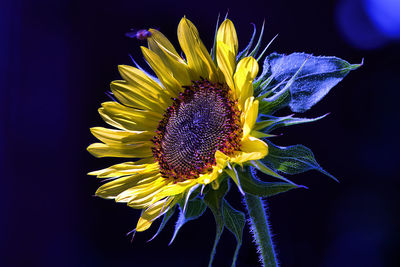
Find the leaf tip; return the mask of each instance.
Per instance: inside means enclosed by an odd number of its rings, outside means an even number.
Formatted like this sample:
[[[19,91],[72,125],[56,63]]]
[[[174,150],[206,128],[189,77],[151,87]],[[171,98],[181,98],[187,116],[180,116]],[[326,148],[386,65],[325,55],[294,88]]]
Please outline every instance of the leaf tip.
[[[303,185],[297,185],[297,188],[307,189],[308,191],[309,188],[307,186]]]
[[[362,58],[361,63],[357,64],[351,64],[350,66],[350,70],[355,70],[359,68],[364,65],[364,58]]]

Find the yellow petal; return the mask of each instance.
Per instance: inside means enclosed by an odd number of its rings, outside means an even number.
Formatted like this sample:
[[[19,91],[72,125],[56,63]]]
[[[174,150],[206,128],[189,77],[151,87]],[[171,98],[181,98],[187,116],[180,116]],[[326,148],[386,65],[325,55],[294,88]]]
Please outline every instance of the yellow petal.
[[[116,102],[104,102],[99,110],[99,112],[103,119],[109,124],[115,127],[123,130],[134,131],[155,131],[155,130],[163,116],[162,113],[159,113],[146,110],[141,110],[127,107],[120,104]]]
[[[151,34],[151,36],[147,38],[149,49],[152,50],[158,54],[157,50],[162,48],[163,49],[167,50],[172,54],[179,58],[181,57],[179,55],[172,44],[162,33],[155,29],[148,29]],[[181,58],[182,62],[184,62]]]
[[[116,202],[125,202],[123,203],[129,202],[132,200],[145,198],[149,195],[153,194],[154,193],[165,186],[167,182],[168,181],[160,176],[159,177],[159,178],[155,180],[150,183],[147,183],[134,186],[120,193],[115,199]]]
[[[196,183],[203,184],[207,184],[211,183],[217,179],[221,174],[226,166],[229,159],[229,157],[220,151],[218,149],[215,154],[216,164],[211,172],[211,173],[202,174],[196,179]]]
[[[249,97],[246,101],[244,107],[244,109],[241,115],[241,121],[243,125],[243,139],[247,138],[247,137],[251,132],[253,129],[257,119],[258,115],[258,108],[259,104],[258,100],[254,101],[254,97]]]
[[[150,29],[151,35],[147,40],[149,49],[157,54],[161,59],[165,65],[171,72],[172,76],[182,85],[190,85],[191,81],[189,73],[189,68],[187,64],[178,54],[173,46],[165,36],[160,32],[154,29]]]
[[[161,187],[156,190],[155,189],[152,193],[145,195],[137,195],[133,198],[131,198],[127,204],[130,207],[137,209],[143,209],[147,208],[152,205],[154,197],[157,194],[164,189]]]
[[[236,90],[236,94],[238,98],[239,107],[242,108],[246,99],[253,95],[253,81],[257,75],[259,69],[257,61],[252,57],[244,57],[238,64],[234,76],[234,81]]]
[[[121,75],[124,79],[132,87],[124,87],[132,92],[133,92],[142,96],[147,100],[152,102],[161,101],[160,105],[164,105],[168,102],[170,96],[166,90],[159,84],[151,78],[145,73],[143,71],[128,65],[119,65],[118,67]]]
[[[182,90],[182,86],[178,81],[173,75],[172,71],[165,65],[163,61],[156,53],[149,49],[145,47],[141,47],[142,52],[146,60],[156,74],[159,79],[169,93],[172,97],[177,97],[180,91],[181,92]]]
[[[112,199],[116,197],[121,193],[126,190],[139,184],[147,184],[152,182],[160,177],[158,170],[150,173],[138,174],[132,175],[119,178],[105,184],[104,184],[97,189],[96,194],[97,196],[108,199]]]
[[[178,37],[180,45],[187,59],[188,65],[191,71],[191,80],[199,80],[200,77],[208,79],[211,81],[217,81],[217,71],[215,66],[207,50],[204,45],[201,41],[197,30],[193,23],[184,17],[180,22],[178,26]]]
[[[154,132],[144,131],[127,131],[111,129],[106,128],[102,127],[93,127],[89,129],[93,135],[101,141],[108,144],[136,144],[137,142],[150,141],[155,134]]]
[[[207,174],[201,174],[196,180],[197,183],[201,184],[206,185],[212,182],[212,181],[216,179],[212,179],[211,177],[211,174],[209,173],[205,173]],[[215,167],[215,165],[213,169],[214,171]]]
[[[122,78],[136,88],[145,94],[149,95],[150,96],[154,94],[160,94],[165,95],[166,93],[164,89],[155,81],[146,75],[143,71],[131,66],[127,65],[119,65],[118,68]]]
[[[153,157],[149,157],[135,162],[126,162],[119,164],[114,165],[107,168],[95,171],[88,173],[88,175],[94,175],[98,178],[104,178],[117,177],[131,175],[135,174],[152,172],[160,168],[159,167],[158,163],[154,162]]]
[[[150,96],[148,93],[144,93],[128,82],[124,80],[119,80],[111,82],[110,87],[113,94],[119,102],[127,106],[135,108],[150,110],[150,111],[163,112],[169,105],[171,103],[170,96],[169,97],[165,94],[155,93]]]
[[[231,20],[227,19],[220,25],[220,26],[217,33],[217,42],[221,42],[227,45],[230,51],[233,52],[234,56],[236,57],[238,50],[238,41],[236,31],[234,26]]]
[[[142,158],[149,157],[153,155],[151,149],[153,143],[149,141],[138,145],[115,145],[99,143],[94,143],[90,145],[87,149],[93,156],[98,157],[112,157],[135,158]]]
[[[250,136],[248,137],[242,141],[241,146],[241,151],[237,152],[237,154],[233,157],[231,157],[231,162],[237,163],[240,164],[247,161],[253,160],[257,160],[265,157],[268,153],[268,145],[260,139]]]
[[[158,200],[166,197],[180,194],[195,184],[196,184],[196,180],[194,179],[190,179],[182,182],[172,183],[164,187],[164,189],[157,195],[156,199]]]
[[[226,82],[231,89],[235,91],[233,80],[233,76],[236,66],[236,57],[238,50],[238,43],[236,31],[232,22],[228,19],[221,24],[218,30],[216,38],[216,45],[217,43],[216,52],[218,66],[224,75]]]
[[[236,65],[236,60],[234,55],[232,51],[230,51],[228,46],[225,44],[221,42],[217,42],[217,53],[216,51],[218,67],[224,75],[225,81],[229,87],[234,91],[232,92],[236,92],[235,87],[233,80],[233,75]],[[235,93],[235,97],[237,98],[238,97]]]

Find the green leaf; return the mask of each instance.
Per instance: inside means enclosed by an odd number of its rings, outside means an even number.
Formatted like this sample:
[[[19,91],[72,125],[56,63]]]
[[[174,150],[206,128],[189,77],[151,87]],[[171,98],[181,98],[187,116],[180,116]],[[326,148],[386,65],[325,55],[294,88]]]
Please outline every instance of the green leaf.
[[[293,76],[299,69],[306,59],[307,61],[300,73],[290,87],[290,93],[291,97],[287,104],[295,112],[304,112],[309,109],[318,102],[338,83],[352,70],[355,70],[363,64],[351,64],[346,61],[336,57],[318,57],[303,53],[295,53],[288,55],[274,53],[265,58],[264,66],[269,66],[268,72],[265,76],[273,76],[274,80],[270,86],[277,84],[286,79]],[[287,87],[283,84],[278,92],[283,90]]]
[[[267,144],[268,142],[269,151],[268,155],[263,159],[261,161],[273,169],[288,174],[295,174],[304,172],[310,170],[317,170],[331,178],[337,181],[337,179],[333,176],[321,168],[315,159],[312,151],[308,148],[302,145],[296,145],[285,147],[276,146],[270,141],[266,140]]]
[[[262,197],[268,197],[284,192],[288,191],[295,188],[303,187],[305,186],[300,186],[292,183],[280,182],[263,182],[256,178],[249,175],[245,172],[240,172],[239,178],[243,189],[246,193]]]
[[[177,221],[175,227],[174,233],[172,238],[169,244],[171,244],[174,240],[178,232],[183,225],[189,221],[192,220],[196,219],[202,215],[205,211],[207,207],[203,200],[199,198],[196,198],[196,199],[188,201],[187,204],[186,209],[186,213],[183,213],[181,206],[180,209],[180,213]]]
[[[261,113],[268,114],[272,114],[276,111],[286,106],[290,103],[291,99],[291,94],[290,89],[306,63],[308,59],[307,57],[299,68],[287,82],[288,77],[284,78],[280,83],[269,91],[268,91],[261,96],[256,99],[262,98],[262,99],[259,105],[259,109]],[[267,98],[263,98],[265,95],[269,95],[272,92],[276,91],[282,84],[283,88],[274,95]]]
[[[210,267],[212,266],[212,262],[216,252],[216,248],[223,231],[224,227],[224,222],[222,212],[222,201],[224,197],[229,190],[229,186],[228,179],[224,178],[221,182],[218,189],[216,190],[211,189],[206,193],[204,197],[204,201],[208,207],[209,207],[213,214],[216,222],[216,235],[212,250],[210,255],[209,266]]]
[[[245,225],[245,217],[244,213],[239,211],[235,209],[231,206],[229,204],[225,199],[223,202],[223,217],[224,223],[228,229],[229,231],[233,233],[237,241],[237,245],[235,251],[233,259],[232,266],[233,267],[236,265],[236,261],[240,247],[242,243],[243,230]]]
[[[174,214],[176,209],[176,205],[175,205],[170,209],[168,210],[166,214],[164,214],[163,219],[156,233],[149,241],[151,241],[162,231],[166,224],[173,215]]]

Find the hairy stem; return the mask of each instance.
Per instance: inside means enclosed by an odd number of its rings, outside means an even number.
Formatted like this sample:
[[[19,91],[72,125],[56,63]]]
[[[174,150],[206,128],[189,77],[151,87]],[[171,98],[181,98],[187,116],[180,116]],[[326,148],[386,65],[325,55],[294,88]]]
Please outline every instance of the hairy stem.
[[[275,252],[273,243],[271,237],[269,226],[263,203],[261,198],[250,194],[245,194],[244,199],[248,212],[250,219],[251,230],[253,234],[254,238],[254,242],[256,243],[260,259],[264,267],[277,267],[278,265]]]

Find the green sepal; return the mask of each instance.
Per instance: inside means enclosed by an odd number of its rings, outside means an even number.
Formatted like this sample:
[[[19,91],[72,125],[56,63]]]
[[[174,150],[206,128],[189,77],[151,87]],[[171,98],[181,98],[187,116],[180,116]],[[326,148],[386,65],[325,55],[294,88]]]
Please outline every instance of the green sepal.
[[[245,217],[244,213],[235,209],[225,200],[223,202],[223,220],[225,225],[228,229],[235,237],[237,241],[237,243],[232,263],[232,267],[236,265],[237,256],[242,243],[243,230],[245,225]]]
[[[285,147],[276,146],[268,140],[266,140],[269,148],[269,152],[267,156],[263,159],[261,161],[268,166],[273,169],[287,174],[296,174],[311,170],[316,170],[320,172],[337,181],[338,181],[334,176],[323,170],[316,160],[311,150],[303,145],[296,145]]]
[[[238,175],[238,173],[235,167],[235,165],[232,166],[228,161],[227,164],[228,168],[225,168],[225,173],[227,173],[235,183],[237,186],[241,194],[244,195],[244,193],[241,187],[240,182]]]
[[[220,14],[218,14],[216,26],[215,30],[213,46],[210,52],[211,57],[215,65],[216,64],[217,66],[216,52],[217,34],[219,26],[219,24]]]
[[[259,76],[253,83],[254,92],[257,97],[262,91],[266,91],[265,90],[269,84],[273,81],[273,76],[270,72],[269,74],[270,67],[269,63],[266,59],[263,64],[262,72]]]
[[[253,24],[252,23],[253,27],[253,33],[251,38],[248,44],[245,49],[244,49],[240,52],[238,53],[237,58],[237,62],[238,62],[245,57],[246,57],[253,43],[256,33],[256,26]]]
[[[258,139],[265,138],[276,137],[276,135],[269,134],[258,131],[253,130],[251,133],[251,137],[252,136],[256,138],[260,138]]]
[[[291,96],[290,98],[290,94],[289,87],[286,87],[280,91],[276,94],[271,96],[268,98],[263,98],[259,103],[259,113],[266,114],[272,114],[278,110],[283,108],[287,106],[290,102]]]
[[[265,89],[268,88],[269,84],[273,81],[273,76],[266,77],[266,75],[262,76],[261,76],[255,81],[253,83],[254,96],[257,96],[257,100],[259,100],[258,97],[263,92],[264,92],[264,96],[262,97],[266,97],[270,95],[271,90],[266,91]]]
[[[277,122],[275,121],[277,120],[271,119],[266,119],[268,120],[263,120],[256,122],[253,128],[253,130],[258,130],[256,131],[262,130],[271,125]],[[277,118],[277,119],[282,117],[274,117]]]
[[[254,57],[255,58],[260,47],[264,31],[265,23],[265,21],[263,21],[263,22],[260,33],[258,41],[256,45],[253,50],[252,50],[248,56]]]
[[[212,250],[210,254],[209,265],[207,266],[211,267],[216,252],[216,248],[222,234],[224,227],[224,222],[222,212],[222,205],[223,199],[229,190],[230,186],[228,180],[226,178],[221,181],[217,190],[210,189],[205,195],[203,199],[207,206],[209,207],[213,214],[216,222],[216,234],[215,239]]]
[[[178,232],[182,226],[186,223],[191,220],[194,220],[201,216],[205,211],[207,207],[203,200],[199,198],[195,198],[197,199],[190,200],[187,202],[186,206],[186,210],[185,214],[183,211],[182,203],[180,203],[180,213],[177,221],[175,227],[174,233],[169,245],[173,242]]]
[[[329,114],[325,114],[325,115],[315,118],[301,118],[293,117],[293,115],[291,115],[283,117],[277,117],[269,115],[262,115],[261,118],[262,120],[256,123],[254,127],[254,130],[261,130],[265,133],[268,133],[278,128],[283,127],[306,123],[314,122],[323,118],[327,116]]]
[[[163,229],[169,220],[174,214],[176,209],[176,205],[175,205],[171,208],[164,214],[163,219],[155,235],[150,239],[147,241],[152,241]]]
[[[192,191],[191,196],[190,194],[189,200],[195,199],[201,192],[201,186],[197,186],[199,187],[196,187],[196,189]]]
[[[274,36],[267,45],[257,58],[256,61],[258,62],[263,56],[269,47],[272,43],[278,36],[278,34]]]
[[[254,160],[249,163],[249,165],[255,168],[263,173],[268,175],[279,179],[289,183],[294,184],[293,182],[279,174],[277,172],[265,165],[259,160]]]
[[[304,187],[292,183],[280,182],[264,182],[250,175],[246,172],[241,172],[239,176],[242,187],[245,192],[246,193],[261,197],[268,197],[297,188]]]

